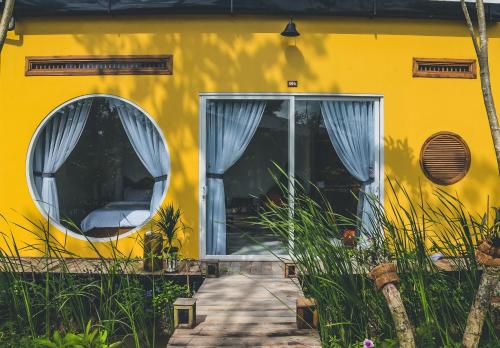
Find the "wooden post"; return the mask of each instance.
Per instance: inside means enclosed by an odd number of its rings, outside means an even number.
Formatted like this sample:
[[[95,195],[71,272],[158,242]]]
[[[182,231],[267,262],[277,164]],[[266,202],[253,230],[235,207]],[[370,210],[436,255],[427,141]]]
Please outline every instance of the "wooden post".
[[[205,268],[204,270],[204,274],[206,278],[218,278],[220,274],[219,261],[217,260],[206,260],[204,263]]]
[[[194,328],[196,325],[196,298],[177,298],[174,304],[174,328]]]
[[[314,299],[304,298],[298,298],[296,302],[296,320],[298,329],[319,329],[319,323],[317,307],[316,303]]]
[[[486,314],[490,305],[493,293],[500,279],[500,248],[494,247],[488,242],[484,241],[478,245],[476,253],[476,259],[478,263],[484,266],[484,270],[480,282],[475,298],[468,316],[467,323],[462,342],[462,347],[467,348],[473,348],[478,347]]]
[[[375,286],[378,290],[381,290],[385,298],[391,313],[394,323],[399,342],[399,347],[412,348],[416,348],[416,345],[414,335],[414,330],[408,317],[399,292],[395,284],[399,282],[399,278],[396,272],[396,265],[392,263],[386,263],[377,266],[370,271],[369,277],[374,280]]]
[[[285,278],[297,278],[298,274],[298,270],[297,265],[293,262],[284,262],[284,266]]]

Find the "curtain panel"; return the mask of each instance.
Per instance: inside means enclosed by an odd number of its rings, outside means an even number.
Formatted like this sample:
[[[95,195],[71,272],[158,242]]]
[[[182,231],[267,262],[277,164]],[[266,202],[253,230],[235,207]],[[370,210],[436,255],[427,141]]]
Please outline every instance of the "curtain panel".
[[[255,133],[261,120],[266,105],[265,101],[253,100],[224,101],[210,101],[207,108],[207,141],[206,158],[207,164],[206,168],[207,186],[207,255],[226,255],[226,211],[223,175],[243,154]]]
[[[325,125],[331,142],[338,156],[351,175],[361,182],[362,186],[358,199],[358,215],[363,231],[370,231],[371,221],[373,213],[369,198],[377,195],[377,187],[374,181],[375,149],[374,120],[374,103],[370,101],[322,101],[320,106]]]
[[[53,221],[60,222],[60,217],[59,202],[55,174],[67,159],[75,147],[82,133],[88,118],[92,103],[92,99],[88,98],[66,106],[54,116],[51,119],[47,124],[35,149],[35,153],[33,161],[33,165],[35,177],[35,185],[37,189],[43,209]]]
[[[144,114],[131,106],[119,100],[112,100],[111,103],[116,109],[127,136],[135,151],[144,166],[153,177],[155,182],[153,188],[152,196],[150,206],[150,211],[152,215],[159,205],[166,187],[167,177],[170,165],[170,159],[162,138],[155,126]]]

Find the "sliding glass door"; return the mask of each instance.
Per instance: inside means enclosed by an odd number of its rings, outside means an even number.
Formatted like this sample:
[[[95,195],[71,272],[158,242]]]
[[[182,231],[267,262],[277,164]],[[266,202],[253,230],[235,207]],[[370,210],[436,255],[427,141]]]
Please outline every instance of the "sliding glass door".
[[[279,185],[285,185],[294,191],[289,179],[293,177],[299,181],[313,198],[320,191],[338,213],[358,216],[365,220],[369,218],[369,206],[366,202],[366,194],[378,194],[380,162],[379,140],[380,136],[379,118],[380,98],[363,96],[357,97],[310,96],[296,95],[246,95],[216,94],[202,96],[200,102],[201,131],[200,177],[201,185],[201,247],[202,257],[216,256],[220,258],[249,259],[277,255],[287,255],[290,243],[282,242],[270,232],[253,224],[269,200],[276,202],[293,202],[293,197],[285,197]]]

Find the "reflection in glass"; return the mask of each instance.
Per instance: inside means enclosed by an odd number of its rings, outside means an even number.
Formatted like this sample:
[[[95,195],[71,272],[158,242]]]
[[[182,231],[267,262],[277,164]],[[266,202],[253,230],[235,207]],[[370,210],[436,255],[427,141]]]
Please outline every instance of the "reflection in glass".
[[[142,132],[150,135],[149,139],[154,139],[164,145],[156,128],[144,114],[130,105],[113,98],[95,97],[83,100],[91,106],[80,133],[76,135],[74,147],[65,147],[65,136],[75,133],[69,126],[66,110],[75,107],[79,101],[67,105],[51,117],[38,135],[33,156],[33,168],[32,173],[37,197],[43,209],[49,212],[51,218],[71,230],[84,234],[89,237],[106,237],[115,236],[143,224],[149,219],[155,182],[167,180],[165,176],[153,177],[144,164],[145,159],[139,157],[133,146],[140,147],[142,157],[148,152],[148,145],[157,148],[156,144],[140,144],[138,139]],[[50,205],[41,198],[47,196],[43,179],[51,178],[56,185],[55,194]],[[58,149],[69,153],[68,157],[61,158],[60,163],[52,168],[53,173],[48,173],[47,164]],[[127,131],[136,133],[128,136],[123,123],[125,117],[138,121],[128,127]],[[151,156],[146,163],[150,167],[154,167],[153,162],[157,160]],[[57,204],[57,220],[51,208]],[[165,148],[161,152],[165,158],[161,161],[168,161]],[[47,148],[51,146],[59,148],[51,153]],[[117,107],[122,107],[122,116],[118,112]],[[168,171],[168,165],[160,165]],[[54,120],[58,120],[57,127],[55,126]]]
[[[297,101],[295,105],[295,177],[304,185],[306,192],[319,201],[319,194],[312,185],[316,186],[331,205],[334,212],[349,216],[355,216],[357,212],[357,198],[360,188],[360,184],[347,170],[336,153],[329,138],[321,113],[319,101]]]
[[[250,143],[241,157],[224,175],[227,224],[227,255],[258,255],[274,253],[282,255],[286,254],[286,249],[271,232],[254,226],[247,220],[257,217],[260,210],[264,208],[265,203],[269,199],[276,201],[284,199],[271,173],[277,174],[276,166],[281,167],[284,171],[288,172],[288,150],[289,108],[288,101],[267,101],[261,121]],[[282,175],[277,178],[286,184],[286,176]]]

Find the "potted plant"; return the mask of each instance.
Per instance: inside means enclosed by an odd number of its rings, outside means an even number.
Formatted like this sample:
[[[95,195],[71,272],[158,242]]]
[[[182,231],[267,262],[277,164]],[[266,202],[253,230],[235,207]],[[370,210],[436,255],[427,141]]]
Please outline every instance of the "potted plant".
[[[344,246],[353,248],[357,246],[357,239],[356,230],[353,228],[346,228],[342,231],[341,238],[342,242]]]
[[[500,208],[496,207],[497,208],[493,208],[495,212],[495,218],[493,226],[489,229],[485,240],[481,241],[478,245],[476,257],[480,263],[483,263],[482,260],[489,259],[490,263],[494,260],[490,260],[489,258],[496,259],[500,259]],[[498,266],[500,266],[500,261],[498,261]]]
[[[156,228],[163,236],[166,243],[163,245],[163,253],[166,264],[166,271],[171,273],[178,271],[178,247],[174,246],[174,240],[180,246],[180,242],[177,236],[178,231],[186,229],[180,218],[182,214],[180,209],[175,207],[170,203],[167,207],[160,207],[157,211],[156,217],[154,220],[154,224]]]

